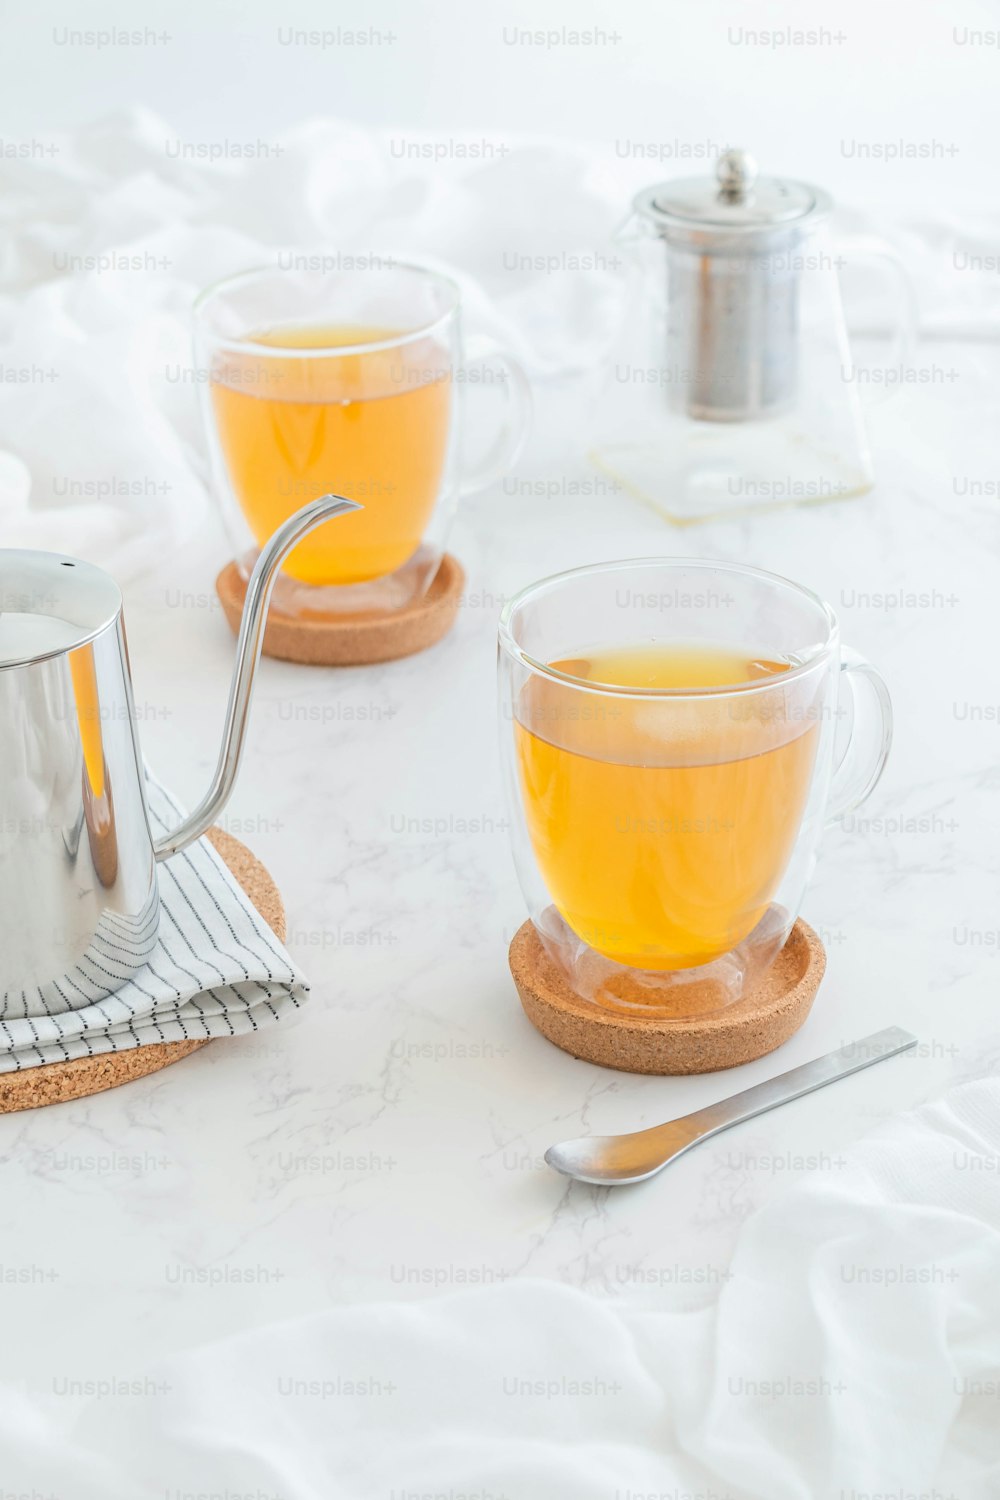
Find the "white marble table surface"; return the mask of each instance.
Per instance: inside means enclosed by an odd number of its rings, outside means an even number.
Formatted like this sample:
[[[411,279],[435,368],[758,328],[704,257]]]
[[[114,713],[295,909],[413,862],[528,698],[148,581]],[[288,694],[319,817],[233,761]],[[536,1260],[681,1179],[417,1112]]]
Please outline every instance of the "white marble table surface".
[[[69,1419],[86,1399],[86,1381],[143,1377],[163,1353],[318,1306],[367,1299],[415,1299],[509,1277],[538,1276],[616,1297],[703,1299],[715,1295],[742,1224],[756,1208],[809,1168],[836,1173],[842,1149],[881,1119],[999,1064],[1000,677],[998,673],[998,467],[993,437],[1000,358],[989,345],[932,343],[919,352],[927,380],[872,416],[879,482],[867,499],[676,531],[623,496],[571,494],[585,468],[526,459],[515,484],[466,504],[451,543],[468,568],[470,589],[454,633],[429,655],[374,668],[331,671],[263,662],[245,768],[225,821],[269,866],[286,900],[290,947],[314,986],[302,1017],[259,1037],[216,1042],[182,1063],[116,1092],[0,1120],[3,1376]],[[897,733],[889,770],[863,817],[828,836],[803,912],[826,938],[830,966],[810,1019],[780,1053],[728,1074],[676,1080],[615,1075],[562,1055],[534,1032],[522,1013],[506,967],[507,942],[525,916],[508,846],[499,780],[494,701],[495,622],[503,597],[550,571],[611,557],[672,552],[745,560],[794,576],[826,595],[841,615],[844,638],[882,667],[894,693]],[[149,762],[190,805],[213,768],[234,644],[212,591],[226,545],[210,524],[196,543],[127,590],[127,619],[141,732]],[[648,1187],[611,1193],[570,1185],[542,1164],[545,1146],[565,1135],[634,1128],[689,1110],[892,1022],[916,1031],[920,1050],[759,1119],[696,1150]],[[553,481],[558,493],[545,499],[527,489],[531,480]]]

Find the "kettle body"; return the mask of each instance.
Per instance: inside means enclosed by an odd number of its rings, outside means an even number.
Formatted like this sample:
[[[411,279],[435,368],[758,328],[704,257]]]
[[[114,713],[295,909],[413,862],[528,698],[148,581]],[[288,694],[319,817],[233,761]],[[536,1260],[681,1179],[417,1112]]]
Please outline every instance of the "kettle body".
[[[109,575],[88,562],[43,552],[0,550],[0,916],[4,935],[0,950],[0,1018],[52,1015],[100,1002],[138,974],[156,948],[159,920],[158,862],[178,853],[211,825],[233,788],[242,752],[270,592],[283,556],[315,525],[360,507],[338,496],[324,496],[290,518],[262,552],[247,591],[221,751],[212,785],[199,807],[177,828],[158,840],[151,832],[135,713],[121,590]]]
[[[110,577],[85,562],[41,553],[0,553],[0,891],[4,929],[0,973],[5,1016],[37,1015],[74,1009],[113,992],[143,966],[156,943],[159,908],[155,858],[145,802],[120,592]]]

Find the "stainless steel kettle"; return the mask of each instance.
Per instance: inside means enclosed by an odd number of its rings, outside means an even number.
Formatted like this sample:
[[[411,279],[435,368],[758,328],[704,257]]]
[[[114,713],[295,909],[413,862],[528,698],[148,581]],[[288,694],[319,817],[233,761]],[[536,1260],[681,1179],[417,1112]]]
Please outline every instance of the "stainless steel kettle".
[[[248,585],[219,759],[210,788],[199,806],[173,832],[155,841],[149,825],[120,590],[109,574],[86,562],[43,552],[0,550],[0,1012],[4,1017],[47,1015],[101,1001],[139,971],[155,948],[160,914],[156,863],[183,849],[210,827],[229,797],[239,768],[271,591],[282,560],[300,539],[321,522],[361,508],[350,500],[328,494],[308,505],[284,522],[261,553]]]

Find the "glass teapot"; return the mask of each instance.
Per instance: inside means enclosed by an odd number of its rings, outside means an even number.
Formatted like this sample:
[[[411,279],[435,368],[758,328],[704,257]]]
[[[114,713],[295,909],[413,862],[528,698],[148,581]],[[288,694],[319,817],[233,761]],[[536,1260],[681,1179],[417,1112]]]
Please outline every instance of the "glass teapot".
[[[618,237],[634,252],[628,309],[600,399],[590,457],[597,467],[676,523],[686,524],[734,512],[862,495],[874,481],[863,416],[859,372],[851,363],[837,272],[848,258],[877,261],[894,280],[898,322],[889,368],[906,368],[912,344],[916,316],[910,282],[894,250],[871,238],[832,242],[829,229],[832,199],[807,183],[760,176],[752,156],[734,149],[720,156],[715,177],[674,180],[644,189],[633,200],[633,213]],[[880,395],[893,388],[888,378],[876,387]]]

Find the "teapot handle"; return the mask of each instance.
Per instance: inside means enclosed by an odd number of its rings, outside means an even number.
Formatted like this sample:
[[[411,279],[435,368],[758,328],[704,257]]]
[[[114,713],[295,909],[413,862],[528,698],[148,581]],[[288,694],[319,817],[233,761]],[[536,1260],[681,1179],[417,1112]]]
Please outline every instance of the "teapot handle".
[[[261,654],[269,602],[279,567],[292,548],[309,532],[322,522],[364,508],[349,499],[331,494],[319,498],[295,513],[275,532],[259,556],[247,588],[219,758],[210,788],[203,800],[181,824],[153,844],[155,860],[167,859],[197,839],[213,824],[230,795],[238,772],[244,747],[257,666]]]
[[[890,348],[890,357],[886,362],[886,370],[899,370],[899,382],[887,381],[880,387],[861,387],[863,404],[869,407],[879,405],[902,388],[908,371],[913,368],[918,319],[917,301],[912,281],[902,258],[889,244],[874,236],[859,235],[837,239],[836,250],[848,260],[868,263],[880,267],[894,290],[895,312],[895,327]]]

